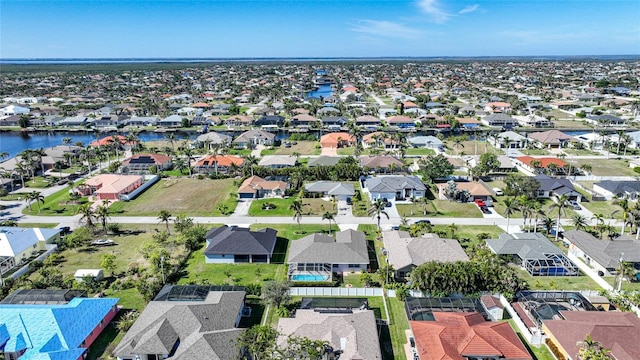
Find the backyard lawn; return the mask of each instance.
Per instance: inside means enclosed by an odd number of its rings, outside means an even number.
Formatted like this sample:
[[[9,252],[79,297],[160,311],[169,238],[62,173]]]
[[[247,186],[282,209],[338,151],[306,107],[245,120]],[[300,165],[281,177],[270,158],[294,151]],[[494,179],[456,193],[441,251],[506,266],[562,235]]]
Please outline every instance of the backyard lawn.
[[[404,344],[408,341],[406,335],[405,331],[409,329],[409,325],[406,313],[404,307],[404,303],[396,298],[386,298],[387,304],[389,311],[389,324],[388,329],[391,341],[391,348],[387,348],[388,344],[382,343],[383,358],[388,359],[408,359],[404,351]]]
[[[405,155],[410,156],[419,156],[434,155],[435,151],[431,149],[423,148],[407,148],[405,151]]]
[[[480,155],[488,152],[491,153],[495,153],[498,155],[504,154],[502,150],[494,148],[492,145],[485,141],[474,141],[469,140],[461,142],[461,146],[456,146],[454,142],[450,141],[445,141],[445,150],[447,154],[454,155]],[[476,145],[477,147],[477,153],[476,150]]]
[[[260,199],[252,201],[249,210],[249,215],[258,217],[267,216],[293,216],[293,211],[288,209],[289,207],[297,197],[290,197],[285,199],[279,198]],[[313,198],[302,198],[303,208],[303,216],[321,216],[326,211],[331,211],[334,209],[334,205],[330,202],[321,199]],[[263,209],[263,206],[268,203],[275,205],[275,209]]]
[[[237,187],[232,179],[223,179],[219,180],[182,178],[180,179],[164,179],[152,186],[132,201],[126,202],[120,201],[113,204],[110,209],[113,214],[133,216],[157,216],[161,210],[167,210],[173,215],[183,214],[191,216],[221,216],[222,214],[219,208],[222,205],[226,206],[229,213],[234,211],[236,204],[236,195]]]
[[[337,155],[344,156],[353,156],[355,151],[355,147],[343,147],[337,149]]]
[[[532,276],[526,271],[517,266],[513,265],[519,278],[527,283],[530,290],[599,290],[602,288],[589,277],[584,275],[578,276]]]
[[[297,141],[297,144],[293,145],[293,144],[288,148],[283,145],[262,150],[261,153],[262,156],[271,155],[292,155],[295,153],[302,155],[320,155],[321,151],[318,141]]]
[[[613,159],[603,160],[594,161],[593,159],[577,159],[576,162],[581,166],[585,164],[589,164],[592,168],[591,174],[598,176],[637,176],[638,174],[631,169],[627,160],[617,160]]]

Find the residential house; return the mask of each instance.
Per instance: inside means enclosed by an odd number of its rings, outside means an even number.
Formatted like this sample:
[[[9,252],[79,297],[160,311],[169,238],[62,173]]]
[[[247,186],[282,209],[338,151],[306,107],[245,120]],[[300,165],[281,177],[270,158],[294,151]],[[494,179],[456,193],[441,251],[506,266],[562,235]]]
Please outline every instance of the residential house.
[[[354,146],[356,141],[355,137],[345,132],[333,132],[324,135],[321,137],[320,142],[322,148],[338,148]]]
[[[330,106],[326,106],[317,110],[317,115],[320,116],[333,116],[340,115],[340,110],[334,107]],[[329,101],[330,99],[329,98],[325,98],[325,102]]]
[[[567,167],[567,163],[559,158],[551,157],[538,157],[524,156],[520,156],[515,158],[516,165],[522,167],[524,170],[534,174],[538,173],[542,170],[546,169],[555,171],[563,169]]]
[[[593,115],[587,116],[586,121],[591,123],[597,126],[605,127],[620,126],[625,126],[625,120],[619,117],[613,115],[607,114],[602,115]]]
[[[204,147],[210,150],[218,150],[216,149],[227,147],[231,145],[232,137],[228,135],[222,133],[216,132],[207,132],[209,133],[202,134],[197,137],[195,141],[199,147]]]
[[[515,119],[518,120],[520,126],[525,127],[541,128],[542,127],[552,127],[553,123],[548,119],[544,117],[533,114],[529,115],[521,116],[514,116]]]
[[[260,166],[275,169],[293,167],[295,167],[297,163],[297,159],[295,156],[279,155],[269,155],[261,158],[258,164]]]
[[[525,148],[529,140],[524,136],[512,131],[506,131],[504,132],[495,134],[489,138],[490,143],[495,147],[500,149],[505,148],[511,148],[518,149]]]
[[[417,359],[422,360],[465,359],[505,359],[534,360],[508,322],[498,322],[486,321],[480,312],[433,312],[434,321],[409,321],[414,340]]]
[[[310,128],[314,126],[319,120],[315,117],[310,115],[307,113],[302,113],[296,115],[292,117],[291,121],[293,126],[306,126]]]
[[[547,341],[555,348],[564,359],[577,360],[584,341],[589,337],[595,342],[599,343],[604,349],[608,349],[607,354],[610,358],[618,360],[633,360],[640,359],[640,343],[637,338],[640,331],[640,320],[636,314],[629,312],[599,311],[560,311],[561,319],[555,319],[543,320],[541,329],[547,337]]]
[[[18,115],[29,114],[30,110],[28,107],[24,107],[16,105],[8,105],[8,106],[1,108],[0,107],[0,111],[1,115],[6,116]]]
[[[136,175],[150,174],[152,168],[156,169],[154,173],[158,173],[171,168],[172,166],[172,158],[169,156],[158,154],[153,154],[149,153],[147,154],[136,154],[129,158],[123,161],[120,170],[121,174],[138,174]]]
[[[377,131],[364,135],[362,138],[362,143],[364,148],[375,147],[382,147],[386,149],[392,149],[400,146],[400,143],[392,138],[388,133],[381,131]]]
[[[625,235],[619,237],[611,240],[601,240],[586,232],[581,230],[571,230],[563,232],[564,240],[569,243],[569,253],[574,255],[596,270],[602,275],[607,276],[611,276],[616,274],[616,268],[619,267],[621,257],[624,262],[631,262],[635,268],[640,270],[640,240],[636,240]]]
[[[244,126],[250,126],[253,122],[253,117],[246,115],[233,115],[224,120],[225,125],[229,127]]]
[[[198,160],[192,165],[194,173],[210,174],[214,174],[223,173],[228,174],[229,170],[232,166],[236,166],[238,168],[242,166],[244,162],[244,159],[240,157],[231,155],[206,155]]]
[[[287,182],[282,181],[269,181],[257,176],[252,176],[243,181],[239,188],[238,194],[241,199],[245,199],[269,197],[283,197],[288,186]]]
[[[510,113],[512,110],[511,105],[510,103],[497,101],[498,102],[492,102],[486,103],[484,107],[484,111],[491,113]]]
[[[548,131],[531,133],[528,135],[529,139],[533,140],[535,145],[539,148],[564,148],[569,144],[572,139],[572,137],[558,130],[550,130]]]
[[[334,166],[339,163],[341,158],[343,157],[335,156],[319,156],[317,157],[313,157],[309,158],[307,165],[308,167],[323,166]]]
[[[541,185],[537,191],[536,196],[539,198],[549,198],[554,197],[558,198],[563,195],[567,195],[568,199],[580,202],[582,199],[582,194],[577,191],[569,179],[563,178],[552,178],[543,174],[537,174],[534,178]]]
[[[56,168],[56,166],[62,163],[70,165],[71,159],[76,157],[80,152],[84,148],[80,147],[71,145],[58,145],[53,147],[44,149],[45,155],[41,157],[41,168],[48,170]]]
[[[399,128],[414,128],[416,125],[414,119],[411,118],[407,116],[401,115],[396,115],[387,118],[386,121],[389,126],[395,126]]]
[[[613,198],[635,200],[640,199],[640,181],[626,181],[604,180],[593,184],[593,191],[602,196],[607,200],[612,200]]]
[[[387,263],[392,265],[395,270],[394,278],[403,280],[407,278],[412,270],[417,266],[429,262],[447,262],[470,261],[464,250],[460,245],[457,240],[449,239],[442,239],[438,235],[430,233],[425,234],[421,237],[411,237],[407,231],[383,231],[384,252],[387,257]]]
[[[468,118],[461,118],[457,119],[460,126],[464,129],[474,129],[480,127],[481,123],[481,121],[475,118],[470,118],[466,117]]]
[[[91,119],[84,116],[79,116],[75,117],[67,117],[57,123],[57,125],[64,127],[70,127],[87,126],[91,124],[94,120],[95,119]]]
[[[285,121],[284,117],[283,117],[279,115],[265,115],[263,116],[262,116],[254,122],[255,127],[256,126],[276,126],[280,128],[284,125],[284,121]]]
[[[171,128],[177,128],[182,126],[182,121],[183,117],[179,115],[174,114],[167,117],[158,121],[156,125],[160,127]]]
[[[84,359],[90,347],[118,312],[117,303],[119,299],[115,298],[81,298],[77,297],[65,304],[41,304],[37,305],[15,304],[0,304],[0,354],[7,359],[60,359],[69,360]]]
[[[103,115],[95,120],[92,125],[97,128],[111,128],[116,129],[118,125],[122,124],[126,121],[127,117],[125,116],[120,117],[116,115]]]
[[[276,230],[270,228],[266,228],[256,231],[252,231],[246,228],[225,225],[209,230],[206,236],[206,245],[204,253],[206,263],[270,263],[277,240]]]
[[[265,146],[269,146],[273,145],[275,138],[275,134],[268,132],[260,130],[250,130],[241,134],[232,141],[232,144],[237,148],[244,148],[251,149],[258,145]]]
[[[417,199],[425,196],[426,187],[418,176],[389,175],[383,176],[367,177],[364,182],[363,186],[370,194],[372,200],[381,199],[386,199],[390,201],[410,199]]]
[[[134,126],[138,127],[155,126],[158,121],[159,121],[157,117],[153,116],[147,117],[141,117],[135,116],[130,118],[125,122],[127,126]]]
[[[122,150],[130,150],[138,144],[138,141],[128,141],[126,137],[121,135],[116,135],[112,136],[106,136],[90,143],[89,146],[94,147],[99,147],[108,146],[117,143],[118,148]]]
[[[384,173],[392,173],[397,171],[401,171],[406,167],[403,161],[392,156],[386,155],[382,155],[380,156],[360,156],[359,159],[361,167],[367,172]]]
[[[20,126],[20,117],[23,115],[13,115],[9,116],[0,116],[0,126],[5,127],[15,127]],[[34,126],[33,121],[30,120],[31,127],[32,126]]]
[[[0,273],[5,273],[15,266],[20,265],[28,261],[34,254],[38,254],[51,249],[60,241],[60,230],[56,229],[36,228],[6,227],[0,227]]]
[[[544,235],[540,233],[516,233],[510,234],[504,233],[499,235],[497,239],[485,239],[488,248],[496,254],[516,262],[532,276],[575,276],[580,275],[578,267],[565,256],[563,251],[555,245]]]
[[[498,168],[493,170],[490,174],[507,174],[512,172],[516,172],[518,171],[516,166],[513,162],[508,156],[504,155],[498,155],[497,159],[499,163]],[[472,167],[476,167],[479,161],[480,156],[471,156],[469,163]]]
[[[78,191],[81,195],[86,196],[94,195],[99,200],[118,200],[120,196],[130,193],[139,187],[144,183],[144,178],[139,175],[128,175],[106,174],[100,174],[88,180],[83,184],[78,186]]]
[[[376,117],[369,115],[363,115],[358,117],[355,120],[355,125],[364,127],[363,128],[363,129],[368,130],[373,130],[377,129],[380,125],[381,124],[381,120],[377,117]]]
[[[330,181],[316,181],[316,182],[305,184],[305,191],[311,193],[318,193],[324,196],[331,196],[336,198],[340,201],[346,201],[350,197],[354,196],[355,192],[353,184],[349,183],[338,182]]]
[[[459,191],[468,191],[470,196],[467,200],[470,202],[477,200],[482,200],[484,201],[491,200],[493,192],[483,183],[478,182],[474,181],[470,182],[463,181],[455,182],[456,186]],[[447,198],[446,190],[448,186],[448,183],[438,183],[437,186],[439,199],[444,200],[455,200]]]
[[[335,238],[325,234],[315,233],[291,242],[286,262],[289,266],[288,277],[289,281],[331,281],[334,273],[364,272],[369,268],[369,258],[366,238],[363,232],[350,229],[335,233]]]
[[[349,121],[345,118],[340,116],[326,116],[321,118],[322,125],[325,127],[330,128],[334,128],[338,129],[344,127],[348,122]]]
[[[235,343],[243,331],[238,327],[245,308],[245,291],[213,291],[210,286],[192,286],[165,286],[155,300],[148,304],[114,350],[114,355],[120,360],[155,360],[164,359],[181,360],[204,359],[240,359],[239,352]]]
[[[330,311],[317,311],[313,309],[296,309],[294,317],[281,317],[278,321],[277,331],[282,335],[276,340],[280,347],[286,346],[287,338],[291,336],[301,337],[315,340],[326,341],[333,355],[328,356],[342,359],[365,360],[382,360],[377,324],[373,310],[365,310],[355,309],[348,312]]]
[[[415,136],[407,139],[408,142],[412,147],[417,148],[423,148],[432,149],[438,151],[443,151],[443,144],[441,140],[434,136]]]
[[[516,128],[519,124],[518,120],[506,114],[502,113],[492,113],[488,115],[481,118],[481,123],[488,126],[493,126],[505,128]]]

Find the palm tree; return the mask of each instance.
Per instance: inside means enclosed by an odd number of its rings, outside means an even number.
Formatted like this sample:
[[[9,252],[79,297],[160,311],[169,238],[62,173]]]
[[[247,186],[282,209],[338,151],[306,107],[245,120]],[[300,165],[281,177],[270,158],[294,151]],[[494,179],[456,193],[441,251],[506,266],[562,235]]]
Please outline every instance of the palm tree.
[[[505,207],[503,214],[507,219],[507,228],[506,230],[508,234],[509,232],[510,220],[511,215],[515,213],[518,210],[517,203],[513,198],[506,198],[503,200],[503,204]]]
[[[546,233],[549,234],[552,229],[556,226],[555,221],[554,219],[544,214],[539,222],[540,225],[544,228]]]
[[[72,138],[68,137],[66,137],[62,139],[62,143],[68,146],[68,150],[71,151],[71,149],[70,145],[72,142]]]
[[[41,212],[40,203],[44,204],[44,197],[40,192],[34,191],[27,194],[27,197],[30,209],[31,209],[31,202],[34,201],[36,202],[38,210],[38,214],[39,213]]]
[[[523,216],[523,223],[526,228],[527,222],[527,218],[528,220],[531,216],[533,207],[531,199],[530,201],[526,196],[523,197],[518,199],[517,201],[519,205],[518,207],[521,212]],[[528,233],[528,229],[527,227],[527,231]]]
[[[382,229],[381,228],[380,223],[381,219],[381,215],[385,215],[387,219],[389,219],[389,215],[388,214],[385,210],[387,205],[387,201],[382,201],[382,199],[378,198],[372,205],[368,210],[368,215],[378,219],[377,220],[378,230]]]
[[[612,360],[609,349],[604,348],[600,342],[592,340],[590,334],[587,334],[585,341],[577,342],[580,347],[578,355],[578,360]]]
[[[329,234],[331,234],[332,230],[331,226],[331,222],[335,219],[335,215],[333,212],[325,211],[322,216],[322,220],[328,220],[329,224]]]
[[[454,145],[453,143],[453,147],[457,149],[456,152],[457,157],[459,154],[459,149],[460,147],[464,148],[463,139],[460,137],[456,137],[453,139]]]
[[[580,169],[584,171],[583,172],[587,173],[591,173],[592,169],[592,165],[588,164],[584,164],[580,166]]]
[[[294,212],[293,219],[297,221],[299,230],[298,233],[302,233],[301,230],[300,221],[302,217],[303,213],[302,211],[303,205],[301,200],[300,199],[296,199],[289,205],[289,210],[291,210]]]
[[[94,226],[95,214],[94,210],[91,206],[90,204],[85,204],[80,207],[79,212],[81,215],[80,222],[84,222],[85,226],[91,230],[93,230]]]
[[[566,217],[566,209],[569,207],[568,202],[569,199],[567,195],[564,194],[558,197],[557,198],[557,202],[553,203],[550,207],[550,210],[557,209],[558,212],[556,224],[556,228],[555,241],[558,241],[560,222],[560,218],[563,213]]]
[[[172,215],[166,210],[161,210],[158,217],[160,223],[164,222],[166,227],[167,232],[170,234],[169,225],[170,220]]]
[[[191,160],[192,161],[193,159],[194,161],[193,150],[189,148],[185,148],[183,152],[183,153],[185,156],[186,160],[186,164],[188,168],[189,172],[189,176],[193,175],[192,174]],[[217,165],[217,160],[216,163]]]
[[[0,161],[1,161],[9,157],[9,153],[5,151],[1,152],[0,153]]]
[[[255,156],[249,155],[244,158],[245,167],[246,166],[248,166],[249,167],[251,172],[251,176],[254,176],[254,171],[253,167],[258,164],[258,160]]]
[[[584,232],[589,225],[589,220],[586,216],[579,214],[575,213],[577,214],[572,215],[571,220],[571,224],[578,230],[583,230]]]
[[[619,200],[615,202],[615,204],[621,207],[622,217],[622,224],[620,234],[624,234],[625,227],[630,223],[629,220],[631,213],[629,202],[627,198],[624,198]]]
[[[169,133],[165,136],[166,140],[168,140],[171,144],[172,150],[175,151],[175,147],[174,143],[176,140],[175,134],[172,132],[170,133]]]
[[[102,205],[96,208],[95,214],[96,218],[100,221],[102,225],[103,231],[106,235],[107,229],[107,219],[110,219],[109,213],[108,200],[104,200]]]

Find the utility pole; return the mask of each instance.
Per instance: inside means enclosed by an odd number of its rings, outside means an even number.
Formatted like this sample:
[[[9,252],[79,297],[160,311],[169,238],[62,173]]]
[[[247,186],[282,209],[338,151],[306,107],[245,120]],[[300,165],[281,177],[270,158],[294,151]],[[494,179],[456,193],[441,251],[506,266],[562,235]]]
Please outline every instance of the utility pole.
[[[619,262],[619,267],[618,276],[619,276],[617,292],[620,292],[621,290],[623,279],[623,258],[624,252],[622,252],[620,253]]]
[[[165,280],[164,267],[165,257],[163,254],[161,257],[161,267],[162,277],[162,281],[163,285],[165,284]]]

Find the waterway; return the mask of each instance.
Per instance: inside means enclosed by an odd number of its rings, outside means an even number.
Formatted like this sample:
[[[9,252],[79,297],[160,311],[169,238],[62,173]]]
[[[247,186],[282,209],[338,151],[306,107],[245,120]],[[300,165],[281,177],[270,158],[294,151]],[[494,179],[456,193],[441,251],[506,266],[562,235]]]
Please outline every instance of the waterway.
[[[312,98],[326,98],[332,95],[333,93],[333,89],[332,89],[330,84],[325,84],[323,85],[319,85],[317,89],[313,91],[307,93],[306,97],[307,99]]]

